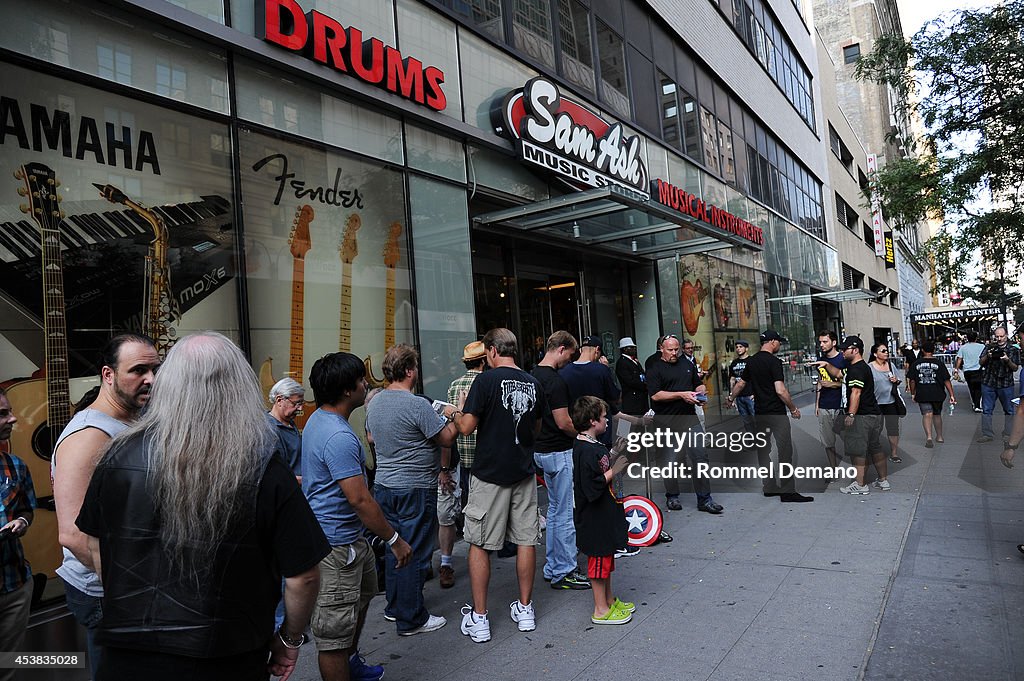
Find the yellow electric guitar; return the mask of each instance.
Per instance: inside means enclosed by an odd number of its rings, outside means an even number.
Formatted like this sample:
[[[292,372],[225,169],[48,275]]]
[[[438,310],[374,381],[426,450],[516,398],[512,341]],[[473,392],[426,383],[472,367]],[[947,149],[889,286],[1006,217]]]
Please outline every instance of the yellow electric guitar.
[[[310,205],[302,205],[296,211],[289,237],[289,245],[293,260],[289,358],[289,370],[284,374],[294,378],[301,383],[303,379],[304,337],[304,259],[311,247],[311,239],[309,227],[316,215]],[[263,363],[258,373],[265,399],[277,380],[273,371],[272,358],[268,357]]]
[[[342,286],[340,308],[339,350],[343,352],[351,352],[351,331],[352,263],[358,255],[357,233],[361,226],[361,217],[354,213],[346,220],[346,225],[339,248],[339,254],[342,264]]]
[[[383,251],[383,257],[386,268],[384,352],[395,344],[395,302],[396,268],[400,258],[399,240],[403,229],[399,222],[393,222],[390,226],[389,237]],[[367,380],[371,387],[383,387],[387,386],[387,381],[375,376],[372,366],[372,360],[370,356],[364,359],[367,375]]]

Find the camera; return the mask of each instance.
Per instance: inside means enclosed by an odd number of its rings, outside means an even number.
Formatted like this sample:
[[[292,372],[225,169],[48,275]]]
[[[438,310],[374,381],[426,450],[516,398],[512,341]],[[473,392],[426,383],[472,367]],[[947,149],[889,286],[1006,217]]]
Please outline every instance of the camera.
[[[990,349],[989,354],[990,358],[994,359],[998,359],[1002,358],[1005,354],[1004,349],[998,347]]]

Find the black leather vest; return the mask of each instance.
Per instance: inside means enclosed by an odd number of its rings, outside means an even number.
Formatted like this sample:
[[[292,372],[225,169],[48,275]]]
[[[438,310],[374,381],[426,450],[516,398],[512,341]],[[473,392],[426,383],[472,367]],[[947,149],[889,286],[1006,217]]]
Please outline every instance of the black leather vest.
[[[198,658],[220,657],[252,651],[267,646],[273,631],[273,612],[280,594],[280,576],[274,567],[271,533],[259,527],[256,505],[258,482],[240,492],[248,498],[249,508],[237,521],[198,575],[182,571],[168,559],[160,541],[160,520],[153,501],[153,483],[148,477],[144,438],[140,435],[119,446],[95,472],[100,477],[99,500],[105,532],[100,538],[104,592],[103,617],[96,637],[99,645],[152,651]],[[274,450],[265,451],[260,462],[260,482]],[[201,506],[205,500],[197,498],[194,503]]]

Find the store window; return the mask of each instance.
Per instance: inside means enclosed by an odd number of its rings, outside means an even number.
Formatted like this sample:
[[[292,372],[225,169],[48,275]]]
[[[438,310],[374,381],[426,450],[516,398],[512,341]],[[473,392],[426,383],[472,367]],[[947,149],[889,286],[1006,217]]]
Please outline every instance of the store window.
[[[594,92],[594,70],[589,13],[588,9],[575,0],[558,0],[558,11],[560,38],[561,72],[566,79],[590,92]]]
[[[465,372],[461,360],[464,345],[477,339],[473,286],[473,273],[468,208],[465,189],[411,174],[409,180],[417,294],[419,340],[422,364],[422,378],[424,393],[436,399],[445,399],[451,381]]]
[[[464,145],[458,141],[408,123],[406,123],[405,130],[409,167],[447,178],[462,183],[466,182],[466,158]]]
[[[539,72],[524,66],[504,53],[489,45],[484,41],[466,31],[460,31],[459,36],[459,45],[462,67],[462,83],[465,113],[465,122],[492,133],[491,110],[496,98],[512,89],[521,87],[532,78],[538,76]]]
[[[228,113],[226,60],[223,54],[212,48],[195,49],[195,40],[130,15],[120,15],[114,10],[94,11],[85,5],[51,0],[36,0],[29,11],[7,12],[0,24],[0,46],[12,51],[110,81],[221,113]]]
[[[701,125],[701,130],[704,152],[704,165],[713,173],[718,174],[720,169],[719,162],[716,118],[707,108],[700,107]]]
[[[659,77],[661,92],[662,137],[666,143],[679,149],[682,136],[679,124],[680,118],[676,84],[664,74],[659,71]]]
[[[284,375],[292,375],[309,389],[308,374],[314,360],[326,353],[340,350],[354,353],[365,360],[372,384],[382,384],[381,362],[386,349],[398,342],[414,342],[405,191],[402,173],[379,164],[357,160],[341,154],[281,140],[244,129],[239,134],[242,199],[244,203],[246,267],[252,354],[265,392]]]
[[[98,382],[97,353],[110,337],[129,330],[157,335],[163,350],[184,334],[210,328],[239,339],[231,177],[215,159],[209,144],[212,135],[228,136],[227,127],[5,63],[1,105],[4,130],[0,145],[0,263],[0,377],[19,420],[10,447],[29,464],[38,498],[52,495],[49,468],[53,431],[60,432],[70,415],[70,405]],[[33,530],[23,540],[33,571],[49,578],[43,599],[60,596],[61,586],[54,572],[61,560],[53,511],[37,508]],[[54,249],[43,237],[45,230],[59,232],[60,246]],[[161,303],[152,306],[149,291],[155,292]],[[21,203],[40,212],[21,213]],[[169,125],[175,139],[164,138]],[[37,377],[46,368],[48,379]]]
[[[600,63],[601,85],[600,99],[620,116],[626,119],[630,118],[629,90],[627,80],[622,38],[601,20],[597,18],[597,38]]]
[[[554,68],[554,52],[550,11],[551,7],[550,0],[513,0],[512,7],[513,43],[519,49],[533,59],[549,67]]]
[[[310,84],[300,83],[266,71],[254,62],[236,59],[236,86],[238,94],[238,115],[244,119],[368,155],[382,160],[400,164],[404,162],[401,120],[325,93]]]
[[[462,101],[461,80],[458,76],[459,68],[458,40],[455,23],[438,12],[426,7],[418,0],[397,0],[398,26],[398,40],[403,54],[413,55],[424,64],[432,65],[444,72],[445,78],[443,89],[448,104],[441,113],[460,120],[462,116]]]

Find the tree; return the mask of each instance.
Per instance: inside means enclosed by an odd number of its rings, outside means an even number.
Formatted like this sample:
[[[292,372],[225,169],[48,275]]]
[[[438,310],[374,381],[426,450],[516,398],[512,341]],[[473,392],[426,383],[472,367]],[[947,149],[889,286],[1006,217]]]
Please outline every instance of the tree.
[[[856,77],[887,85],[920,116],[926,131],[921,139],[901,140],[912,154],[902,159],[889,159],[870,182],[887,218],[898,226],[933,219],[943,221],[939,232],[922,246],[922,255],[933,263],[936,276],[935,290],[956,291],[980,301],[1005,303],[1002,286],[997,290],[979,278],[979,264],[997,271],[1006,263],[1024,263],[1024,0],[1010,0],[984,10],[960,10],[929,22],[909,40],[891,34],[878,39],[873,50],[857,61]]]

